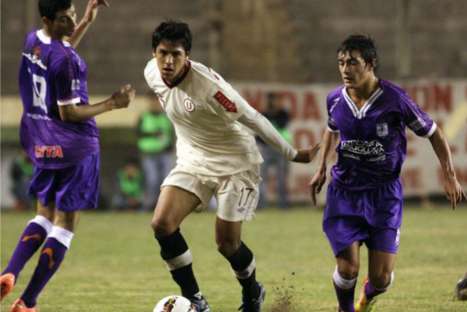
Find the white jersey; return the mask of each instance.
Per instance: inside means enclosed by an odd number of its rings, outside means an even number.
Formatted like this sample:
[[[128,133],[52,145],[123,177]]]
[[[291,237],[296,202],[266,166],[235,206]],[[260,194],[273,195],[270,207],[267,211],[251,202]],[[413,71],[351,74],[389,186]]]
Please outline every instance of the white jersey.
[[[256,167],[262,160],[253,135],[246,126],[252,129],[264,139],[277,147],[287,158],[292,159],[298,153],[281,138],[269,122],[263,123],[266,119],[246,102],[222,77],[209,68],[197,62],[189,61],[187,73],[174,86],[169,86],[161,77],[156,60],[152,59],[148,63],[145,69],[144,74],[149,87],[155,92],[168,117],[173,123],[177,138],[177,165],[181,165],[195,174],[218,176],[230,175]]]

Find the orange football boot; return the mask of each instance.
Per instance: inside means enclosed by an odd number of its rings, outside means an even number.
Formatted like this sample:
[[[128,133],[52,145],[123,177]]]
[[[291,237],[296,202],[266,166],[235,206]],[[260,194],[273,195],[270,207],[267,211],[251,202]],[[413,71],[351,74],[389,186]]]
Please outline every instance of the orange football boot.
[[[15,276],[11,273],[7,273],[0,276],[0,301],[2,301],[12,290],[14,286],[15,282]]]
[[[10,309],[10,312],[39,312],[39,310],[35,307],[29,308],[27,307],[22,299],[17,299],[13,304]]]

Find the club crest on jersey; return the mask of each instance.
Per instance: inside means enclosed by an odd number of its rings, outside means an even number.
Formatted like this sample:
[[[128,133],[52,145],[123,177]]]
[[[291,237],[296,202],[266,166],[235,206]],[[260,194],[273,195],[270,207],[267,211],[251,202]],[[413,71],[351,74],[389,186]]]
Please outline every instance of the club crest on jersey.
[[[376,124],[376,131],[378,136],[380,137],[384,137],[388,135],[388,124],[386,123],[378,123],[380,124]]]
[[[236,105],[229,99],[220,91],[218,91],[214,96],[218,103],[222,105],[228,112],[232,112],[236,113],[237,111]]]
[[[190,98],[186,98],[184,101],[184,106],[187,112],[193,112],[195,110],[195,106],[191,99]]]
[[[35,59],[39,59],[41,54],[41,50],[40,46],[35,46],[33,49],[33,58]]]

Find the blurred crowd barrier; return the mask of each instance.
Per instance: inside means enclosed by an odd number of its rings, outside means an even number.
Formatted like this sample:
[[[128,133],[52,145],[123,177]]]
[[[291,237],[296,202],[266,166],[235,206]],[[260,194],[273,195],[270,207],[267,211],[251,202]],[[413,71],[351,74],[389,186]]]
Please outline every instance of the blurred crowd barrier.
[[[399,82],[419,105],[434,118],[438,125],[443,128],[450,142],[458,178],[464,188],[467,188],[467,80],[439,79],[441,80],[411,80]],[[338,85],[331,84],[296,85],[259,83],[236,83],[234,85],[251,105],[262,112],[268,94],[274,93],[280,96],[283,107],[289,111],[291,119],[289,126],[294,146],[305,147],[318,142],[326,125],[327,117],[325,101],[327,93]],[[148,109],[144,96],[137,98],[128,110],[118,110],[98,117],[97,121],[101,130],[102,166],[102,205],[111,206],[111,196],[115,191],[117,169],[122,167],[127,159],[138,157],[136,128],[138,117]],[[405,188],[405,196],[425,196],[443,193],[443,185],[439,165],[428,140],[422,139],[408,131],[408,151],[402,177]],[[2,178],[0,207],[13,207],[14,199],[11,192],[12,180],[8,172],[20,150],[16,132],[22,111],[19,97],[2,97],[2,151],[1,166]],[[314,169],[314,165],[291,164],[288,179],[289,198],[292,203],[307,202],[309,197],[308,183]],[[274,199],[276,191],[271,187],[267,193],[268,199]],[[103,99],[97,96],[91,96],[91,103]]]

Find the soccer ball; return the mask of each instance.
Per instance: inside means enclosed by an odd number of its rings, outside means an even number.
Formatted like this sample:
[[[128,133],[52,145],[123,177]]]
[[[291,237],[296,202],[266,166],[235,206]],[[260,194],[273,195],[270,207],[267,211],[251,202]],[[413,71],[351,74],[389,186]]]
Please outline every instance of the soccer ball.
[[[153,311],[154,312],[197,312],[195,307],[187,298],[180,296],[176,295],[172,295],[164,298],[158,302]]]

